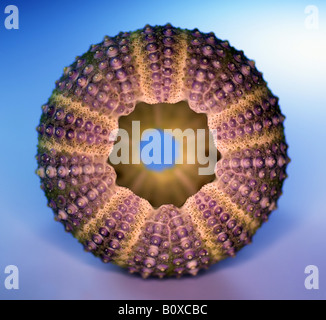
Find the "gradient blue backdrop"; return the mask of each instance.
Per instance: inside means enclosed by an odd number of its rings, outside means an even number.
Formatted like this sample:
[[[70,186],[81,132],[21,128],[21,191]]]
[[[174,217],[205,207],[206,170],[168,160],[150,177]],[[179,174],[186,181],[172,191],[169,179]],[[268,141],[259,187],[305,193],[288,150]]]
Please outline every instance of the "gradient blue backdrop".
[[[326,187],[325,143],[326,137],[326,100],[325,96],[326,62],[326,5],[325,1],[250,1],[209,1],[205,0],[169,1],[40,1],[0,0],[0,132],[1,142],[0,173],[0,298],[5,299],[298,299],[326,299],[326,258],[325,254],[326,214],[325,210]],[[291,162],[288,168],[289,179],[285,183],[279,206],[270,219],[256,234],[251,245],[241,250],[236,258],[226,260],[194,278],[158,280],[150,279],[145,281],[138,277],[129,275],[115,266],[102,264],[100,260],[84,252],[81,245],[69,234],[65,233],[61,225],[54,222],[52,212],[46,205],[47,201],[39,186],[39,178],[34,174],[37,137],[35,129],[41,113],[41,105],[46,102],[54,87],[54,81],[61,76],[64,66],[70,65],[76,56],[88,50],[90,44],[101,42],[105,34],[113,36],[122,31],[131,31],[142,27],[146,24],[164,24],[168,22],[179,27],[190,29],[196,27],[205,32],[213,31],[219,38],[229,40],[232,46],[243,50],[248,57],[253,59],[274,93],[279,96],[281,108],[286,117],[285,126]],[[5,18],[4,9],[9,4],[17,5],[20,11],[20,30],[6,30],[3,22]],[[305,266],[315,264],[320,270],[320,289],[309,291],[304,288]],[[4,267],[11,264],[18,266],[20,273],[19,290],[6,290],[3,284],[5,278]],[[319,8],[319,30],[305,29],[304,7],[313,4]]]

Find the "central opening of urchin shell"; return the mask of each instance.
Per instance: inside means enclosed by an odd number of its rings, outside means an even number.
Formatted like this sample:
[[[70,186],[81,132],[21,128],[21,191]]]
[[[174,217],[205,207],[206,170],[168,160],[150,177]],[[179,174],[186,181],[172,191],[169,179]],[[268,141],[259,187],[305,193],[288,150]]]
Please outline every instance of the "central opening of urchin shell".
[[[137,104],[134,111],[127,116],[119,117],[119,130],[115,144],[109,158],[109,164],[113,166],[117,174],[117,185],[128,188],[141,197],[149,201],[153,207],[158,207],[163,204],[173,204],[178,207],[182,206],[189,197],[194,194],[204,185],[215,180],[214,170],[216,162],[221,158],[214,144],[212,135],[207,126],[207,116],[203,114],[198,114],[191,110],[187,102],[182,101],[175,104],[163,103],[152,105],[141,102]]]

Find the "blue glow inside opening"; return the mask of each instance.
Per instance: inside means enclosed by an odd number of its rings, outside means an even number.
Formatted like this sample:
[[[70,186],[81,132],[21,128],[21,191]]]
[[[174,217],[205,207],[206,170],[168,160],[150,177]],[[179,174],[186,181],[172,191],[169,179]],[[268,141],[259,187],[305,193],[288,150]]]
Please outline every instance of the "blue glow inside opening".
[[[171,134],[160,129],[148,129],[143,132],[140,143],[140,156],[141,162],[145,165],[147,169],[158,172],[174,167],[178,154],[179,144]]]

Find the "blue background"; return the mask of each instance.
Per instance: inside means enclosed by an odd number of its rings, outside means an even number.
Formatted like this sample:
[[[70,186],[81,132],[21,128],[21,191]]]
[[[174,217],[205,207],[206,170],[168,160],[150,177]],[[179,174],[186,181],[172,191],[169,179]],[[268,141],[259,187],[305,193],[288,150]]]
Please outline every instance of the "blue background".
[[[141,135],[141,140],[139,145],[140,151],[140,159],[148,169],[154,171],[161,172],[165,170],[174,166],[177,158],[179,157],[179,150],[180,146],[173,136],[161,129],[146,129],[150,130]]]
[[[325,162],[326,120],[325,82],[326,78],[326,1],[230,1],[169,1],[35,1],[1,0],[0,5],[0,129],[1,145],[0,168],[0,298],[5,299],[326,299],[326,293],[326,207],[326,166]],[[113,36],[122,31],[132,31],[148,24],[164,24],[168,22],[180,28],[197,28],[204,32],[213,31],[220,39],[228,39],[233,47],[244,50],[247,57],[254,59],[273,93],[279,96],[282,110],[286,116],[285,127],[291,161],[279,206],[270,219],[256,234],[252,244],[240,251],[236,258],[226,260],[193,278],[159,280],[153,279],[143,280],[136,276],[131,276],[116,266],[103,264],[100,260],[84,252],[81,245],[54,220],[34,170],[37,139],[35,128],[39,121],[42,104],[46,102],[65,66],[70,65],[76,56],[88,50],[90,44],[101,42],[105,34]],[[10,4],[18,5],[20,15],[20,30],[6,30],[3,22],[5,18],[4,7]],[[311,264],[317,265],[320,273],[320,290],[306,290],[304,286],[304,268]],[[19,290],[6,290],[3,283],[5,279],[4,268],[11,264],[16,265],[20,270]],[[312,4],[319,8],[319,30],[309,30],[305,26],[305,7]]]

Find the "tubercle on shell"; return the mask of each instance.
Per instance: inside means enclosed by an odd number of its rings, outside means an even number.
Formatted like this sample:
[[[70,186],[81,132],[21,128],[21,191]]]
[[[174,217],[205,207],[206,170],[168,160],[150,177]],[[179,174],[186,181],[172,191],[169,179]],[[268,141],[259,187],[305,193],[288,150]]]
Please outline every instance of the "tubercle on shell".
[[[286,167],[289,161],[283,126],[284,117],[281,113],[277,98],[270,91],[253,61],[247,59],[242,52],[231,47],[228,42],[217,39],[213,33],[202,33],[197,30],[184,30],[167,25],[163,26],[148,26],[131,33],[121,33],[114,37],[106,36],[101,43],[91,46],[90,50],[66,68],[47,104],[42,107],[42,116],[38,127],[39,139],[37,161],[41,185],[55,214],[55,218],[84,245],[85,249],[100,257],[105,262],[113,262],[143,276],[180,276],[186,274],[196,275],[199,270],[230,256],[234,256],[239,249],[250,242],[253,235],[274,209],[282,191],[283,182],[286,177]],[[115,170],[106,162],[114,144],[108,140],[110,132],[118,127],[118,118],[133,111],[138,100],[152,104],[163,102],[174,103],[186,99],[194,112],[207,114],[209,128],[216,131],[215,144],[222,156],[215,169],[216,179],[187,200],[181,208],[167,204],[155,209],[145,200],[132,193],[129,189],[117,186]]]

